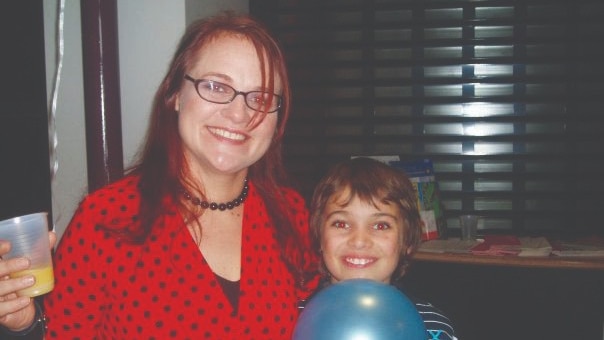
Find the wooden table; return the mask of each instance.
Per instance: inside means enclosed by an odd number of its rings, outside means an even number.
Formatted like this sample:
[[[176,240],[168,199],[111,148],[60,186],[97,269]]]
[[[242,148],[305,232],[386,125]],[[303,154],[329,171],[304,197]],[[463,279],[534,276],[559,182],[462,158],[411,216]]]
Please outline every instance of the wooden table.
[[[547,257],[534,257],[502,256],[480,255],[457,253],[444,253],[416,252],[414,256],[414,261],[429,261],[434,262],[479,265],[506,266],[534,268],[548,268],[573,269],[604,270],[604,258],[600,257],[561,257],[552,255]]]
[[[401,284],[409,294],[428,300],[445,312],[452,320],[459,339],[469,340],[550,339],[558,340],[577,339],[604,339],[604,258],[588,257],[559,257],[555,255],[536,257],[477,255],[466,253],[454,253],[417,252]]]

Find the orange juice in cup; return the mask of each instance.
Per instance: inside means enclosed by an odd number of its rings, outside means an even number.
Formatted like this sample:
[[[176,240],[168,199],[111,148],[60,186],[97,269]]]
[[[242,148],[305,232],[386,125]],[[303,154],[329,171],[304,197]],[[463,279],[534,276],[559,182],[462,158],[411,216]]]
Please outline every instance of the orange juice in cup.
[[[15,278],[29,275],[33,275],[35,278],[35,284],[32,286],[21,290],[17,292],[17,295],[22,296],[28,296],[32,297],[42,295],[47,293],[51,291],[54,287],[54,276],[53,269],[52,265],[49,266],[31,269],[29,269],[11,274],[10,277]]]
[[[28,296],[33,297],[47,293],[54,288],[54,277],[50,247],[47,214],[46,212],[16,217],[11,219],[0,221],[0,239],[9,241],[11,244],[11,250],[6,254],[2,256],[2,260],[8,260],[14,258],[24,257],[29,259],[30,263],[30,267],[23,271],[10,273],[10,277],[14,278],[29,275],[35,276],[35,284],[32,286],[17,292],[18,296]]]

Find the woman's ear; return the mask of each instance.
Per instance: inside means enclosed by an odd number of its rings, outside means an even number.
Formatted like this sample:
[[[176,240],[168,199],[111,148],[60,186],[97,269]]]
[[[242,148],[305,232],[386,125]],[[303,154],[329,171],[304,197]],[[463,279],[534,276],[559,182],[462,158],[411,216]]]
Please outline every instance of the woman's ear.
[[[180,103],[181,99],[180,98],[180,94],[176,94],[175,97],[174,104],[174,108],[175,112],[179,112],[180,110]]]

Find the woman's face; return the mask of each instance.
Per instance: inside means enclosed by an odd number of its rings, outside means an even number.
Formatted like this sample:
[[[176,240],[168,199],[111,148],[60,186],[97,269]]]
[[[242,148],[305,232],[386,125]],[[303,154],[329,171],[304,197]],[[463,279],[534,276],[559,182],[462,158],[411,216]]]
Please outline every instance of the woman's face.
[[[238,94],[232,102],[225,104],[211,103],[199,97],[192,81],[184,81],[175,105],[178,116],[179,133],[183,142],[185,154],[194,173],[236,173],[246,169],[257,161],[264,155],[271,143],[277,124],[277,112],[264,115],[260,124],[249,124],[253,116],[263,116],[246,106],[244,97]],[[249,41],[239,37],[224,35],[204,46],[197,54],[197,58],[192,67],[187,73],[193,78],[210,80],[226,84],[239,91],[245,92],[259,90],[263,90],[260,66],[255,48]],[[275,93],[280,94],[282,86],[278,77],[275,81]]]
[[[398,265],[403,245],[403,219],[397,206],[393,204],[385,204],[376,201],[376,206],[370,203],[362,202],[358,197],[354,197],[347,206],[342,206],[347,196],[346,192],[330,199],[325,209],[325,220],[321,232],[321,249],[324,262],[331,275],[331,282],[335,283],[344,280],[356,278],[369,279],[389,284],[393,273]]]

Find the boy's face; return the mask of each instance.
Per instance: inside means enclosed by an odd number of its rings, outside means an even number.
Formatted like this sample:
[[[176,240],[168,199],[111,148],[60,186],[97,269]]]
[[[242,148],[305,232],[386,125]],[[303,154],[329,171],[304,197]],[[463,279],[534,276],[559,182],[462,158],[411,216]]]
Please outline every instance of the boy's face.
[[[333,197],[329,200],[325,209],[325,221],[321,230],[321,247],[323,259],[327,268],[331,275],[331,283],[335,283],[346,279],[361,278],[369,279],[389,284],[392,274],[397,267],[403,247],[403,229],[404,221],[399,209],[395,204],[384,204],[375,200],[376,206],[369,202],[362,202],[358,197],[354,197],[347,206],[342,206],[347,197],[347,191],[340,195]]]

